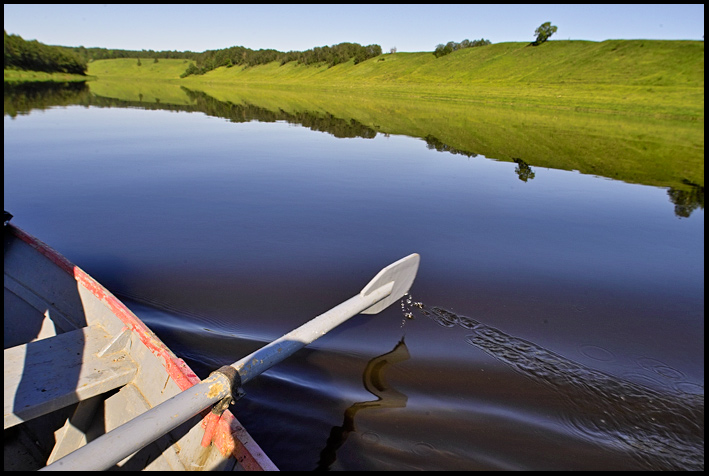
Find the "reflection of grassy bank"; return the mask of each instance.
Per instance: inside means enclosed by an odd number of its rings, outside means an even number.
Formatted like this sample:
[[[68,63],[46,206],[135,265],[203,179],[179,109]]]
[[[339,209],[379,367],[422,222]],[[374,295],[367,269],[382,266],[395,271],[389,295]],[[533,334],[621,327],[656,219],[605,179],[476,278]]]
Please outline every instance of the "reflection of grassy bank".
[[[321,90],[284,91],[271,88],[235,88],[215,85],[201,89],[207,94],[225,104],[249,104],[275,111],[281,110],[293,114],[307,112],[332,115],[337,118],[355,121],[382,133],[407,135],[421,138],[432,137],[454,149],[482,155],[494,159],[508,161],[518,158],[530,165],[569,170],[578,170],[582,173],[600,175],[629,182],[664,186],[683,187],[683,180],[704,185],[704,135],[702,122],[680,121],[649,117],[620,116],[615,114],[585,113],[561,109],[553,110],[507,105],[493,105],[430,98],[404,99],[375,90],[325,92]]]
[[[90,84],[91,92],[96,95],[109,98],[119,99],[125,101],[161,104],[182,105],[188,105],[190,102],[183,89],[178,85],[162,81],[122,81],[100,80]]]
[[[650,87],[597,85],[528,84],[485,84],[470,86],[455,84],[358,84],[333,83],[326,85],[316,84],[270,83],[236,83],[226,80],[219,80],[215,77],[221,71],[217,71],[210,76],[183,80],[181,84],[193,88],[229,87],[235,89],[254,87],[296,90],[304,89],[319,90],[325,93],[342,93],[354,95],[364,92],[376,91],[378,95],[396,97],[400,99],[431,99],[447,102],[461,102],[476,105],[483,105],[546,109],[552,111],[565,111],[610,114],[625,116],[649,116],[669,119],[703,121],[703,88]]]
[[[445,144],[448,148],[505,161],[520,159],[531,166],[541,166],[603,176],[634,183],[686,189],[686,181],[704,186],[704,135],[702,122],[650,117],[580,112],[563,109],[550,109],[504,104],[489,104],[424,97],[401,96],[375,89],[368,89],[324,91],[319,88],[234,87],[225,85],[212,85],[194,90],[193,94],[171,82],[116,82],[98,81],[89,84],[93,94],[139,103],[183,105],[216,116],[230,118],[236,113],[235,108],[247,105],[271,112],[267,116],[282,112],[293,117],[309,115],[323,118],[331,116],[337,121],[352,122],[382,133],[407,135],[427,139],[429,144]]]

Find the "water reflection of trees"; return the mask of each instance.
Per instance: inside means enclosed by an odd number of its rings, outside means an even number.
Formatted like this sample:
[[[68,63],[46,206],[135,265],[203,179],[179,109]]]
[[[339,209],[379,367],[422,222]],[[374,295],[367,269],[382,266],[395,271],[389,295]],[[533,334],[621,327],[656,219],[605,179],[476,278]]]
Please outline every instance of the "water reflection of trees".
[[[47,82],[30,82],[12,83],[4,82],[4,115],[8,115],[14,118],[18,115],[25,115],[36,109],[42,110],[52,107],[80,104],[86,101],[90,96],[90,91],[85,82],[69,82],[65,83]]]
[[[704,209],[704,187],[686,180],[682,182],[690,188],[683,190],[682,189],[670,188],[667,192],[671,202],[675,205],[675,214],[681,218],[686,218],[690,216],[692,212],[698,208]]]
[[[353,119],[347,120],[336,117],[329,113],[317,114],[309,112],[302,112],[290,113],[282,110],[274,111],[245,103],[235,104],[218,100],[201,91],[195,91],[182,87],[191,101],[198,109],[206,114],[227,119],[233,122],[249,122],[255,120],[262,122],[270,122],[283,121],[293,124],[301,125],[315,131],[326,132],[340,138],[374,138],[377,132]]]
[[[5,114],[14,117],[19,114],[27,114],[34,109],[42,110],[55,106],[80,105],[100,107],[139,107],[144,109],[194,112],[198,111],[213,116],[227,119],[233,122],[248,122],[252,121],[269,122],[283,121],[304,126],[312,130],[329,133],[339,138],[374,138],[378,132],[353,119],[348,120],[336,117],[328,113],[317,114],[309,112],[290,113],[282,110],[274,111],[246,103],[238,104],[220,101],[200,91],[193,91],[186,88],[182,88],[192,103],[188,105],[176,105],[163,102],[158,98],[150,102],[142,100],[142,94],[138,101],[133,101],[92,95],[85,83],[5,83]]]
[[[478,154],[475,153],[454,148],[432,135],[427,135],[424,139],[426,142],[428,150],[435,150],[441,152],[447,152],[456,155],[463,155],[469,157],[477,157]]]
[[[520,181],[526,182],[533,179],[535,176],[535,174],[529,165],[521,159],[517,158],[512,159],[518,165],[515,169],[515,174],[516,172]]]

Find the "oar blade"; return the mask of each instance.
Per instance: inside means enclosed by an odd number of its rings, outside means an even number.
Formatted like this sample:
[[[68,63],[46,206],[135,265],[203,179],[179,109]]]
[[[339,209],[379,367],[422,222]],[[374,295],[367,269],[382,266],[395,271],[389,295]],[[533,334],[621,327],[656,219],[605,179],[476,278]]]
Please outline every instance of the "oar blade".
[[[411,286],[416,276],[420,260],[420,257],[416,252],[391,264],[383,269],[364,287],[360,293],[361,297],[366,297],[375,290],[392,282],[394,283],[391,293],[385,298],[379,301],[370,307],[361,312],[364,314],[374,314],[378,313],[393,303],[397,301],[407,293]]]

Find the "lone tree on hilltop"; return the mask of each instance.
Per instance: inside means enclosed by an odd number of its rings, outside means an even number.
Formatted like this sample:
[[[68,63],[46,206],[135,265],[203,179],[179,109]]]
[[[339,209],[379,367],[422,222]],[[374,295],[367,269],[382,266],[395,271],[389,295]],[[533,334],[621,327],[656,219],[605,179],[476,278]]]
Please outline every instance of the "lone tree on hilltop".
[[[536,40],[530,45],[537,46],[548,40],[557,30],[557,26],[551,25],[551,22],[546,22],[541,25],[535,30]]]

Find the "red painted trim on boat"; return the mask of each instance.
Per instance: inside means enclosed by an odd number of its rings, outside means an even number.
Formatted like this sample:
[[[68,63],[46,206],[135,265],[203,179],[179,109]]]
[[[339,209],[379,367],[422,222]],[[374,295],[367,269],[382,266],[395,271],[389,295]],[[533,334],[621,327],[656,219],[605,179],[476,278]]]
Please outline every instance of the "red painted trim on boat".
[[[202,424],[205,430],[201,444],[202,447],[208,447],[212,442],[215,432],[217,428],[217,424],[220,417],[210,411],[208,415],[203,419]]]
[[[264,468],[262,459],[266,459],[270,462],[263,451],[258,445],[250,436],[246,430],[238,421],[231,412],[227,410],[222,415],[217,425],[217,429],[213,441],[215,445],[223,455],[231,453],[246,471],[267,470],[278,470],[274,465]]]
[[[127,327],[136,332],[140,339],[153,354],[160,358],[165,369],[181,390],[185,390],[202,381],[183,360],[179,358],[131,311],[116,297],[87,273],[45,243],[14,225],[6,224],[4,230],[9,231],[75,278],[77,282],[106,304],[109,308]],[[270,464],[270,460],[228,409],[219,421],[212,441],[223,456],[232,453],[245,469],[254,470],[263,470],[262,464],[257,458],[262,458]],[[207,422],[206,418],[202,422],[203,427]],[[242,433],[245,442],[241,442]],[[207,410],[207,415],[212,414]]]
[[[102,301],[128,328],[137,333],[140,339],[152,353],[161,359],[166,370],[181,390],[185,390],[201,381],[183,360],[176,357],[168,347],[133,313],[126,306],[104,287],[79,267],[74,265],[73,273],[76,280],[96,297]]]

